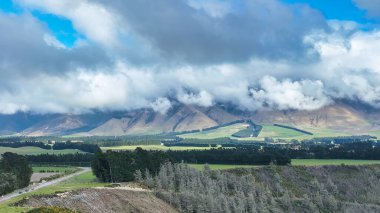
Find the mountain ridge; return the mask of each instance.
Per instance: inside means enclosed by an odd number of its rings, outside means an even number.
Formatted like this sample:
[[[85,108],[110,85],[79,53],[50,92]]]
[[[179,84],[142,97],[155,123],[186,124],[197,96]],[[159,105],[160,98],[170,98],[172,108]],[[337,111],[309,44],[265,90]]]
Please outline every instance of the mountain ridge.
[[[13,115],[0,115],[0,134],[4,135],[15,134],[26,136],[75,135],[82,136],[113,136],[147,134],[155,134],[173,132],[179,132],[203,129],[225,124],[231,122],[244,119],[253,121],[260,124],[272,124],[276,123],[290,125],[300,128],[306,127],[331,129],[355,134],[364,133],[375,130],[380,130],[380,110],[369,109],[365,106],[352,106],[346,103],[337,103],[311,111],[287,110],[263,110],[251,112],[227,105],[219,104],[209,107],[202,107],[194,105],[188,105],[176,103],[165,115],[147,108],[128,111],[112,112],[96,112],[78,115],[70,114],[54,114],[40,115],[24,113],[17,113]]]

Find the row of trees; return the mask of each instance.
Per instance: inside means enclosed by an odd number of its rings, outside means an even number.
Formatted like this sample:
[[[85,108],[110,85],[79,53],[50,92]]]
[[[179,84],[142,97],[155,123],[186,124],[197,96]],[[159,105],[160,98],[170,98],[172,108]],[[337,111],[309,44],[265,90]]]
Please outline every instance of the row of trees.
[[[380,147],[377,143],[371,142],[357,142],[355,143],[345,143],[338,145],[333,145],[329,144],[325,145],[307,145],[301,146],[301,148],[297,150],[293,149],[283,149],[284,155],[288,156],[293,159],[296,158],[307,159],[311,158],[320,159],[340,159],[375,160],[380,160]]]
[[[180,162],[204,164],[208,163],[211,164],[232,164],[255,165],[267,165],[271,164],[282,165],[287,165],[291,163],[291,159],[287,156],[282,154],[281,149],[266,149],[262,150],[258,147],[240,148],[239,147],[234,149],[226,149],[218,148],[220,149],[200,150],[178,151],[168,151],[167,153],[173,162]]]
[[[74,143],[69,141],[67,142],[62,142],[56,143],[53,145],[53,149],[56,150],[73,149],[77,149],[85,152],[94,153],[101,152],[101,150],[99,146],[95,144],[85,143]]]
[[[32,173],[32,169],[29,165],[25,157],[23,156],[8,152],[3,154],[0,163],[0,195],[2,195],[13,191],[16,189],[25,187],[29,185]]]
[[[30,141],[22,142],[17,142],[7,141],[3,141],[1,142],[0,143],[0,147],[6,147],[17,148],[29,146],[38,147],[44,149],[50,150],[51,148],[51,146],[42,142],[28,142]]]
[[[39,164],[64,165],[68,165],[79,166],[90,165],[91,163],[94,159],[94,154],[88,153],[76,153],[74,154],[47,154],[31,155],[27,155],[26,157],[28,161],[29,162],[33,164]]]
[[[138,148],[134,151],[115,152],[109,151],[105,153],[99,152],[95,155],[94,161],[92,163],[92,170],[98,179],[104,182],[121,182],[130,181],[134,180],[134,175],[135,171],[139,170],[143,171],[147,170],[153,174],[157,173],[159,169],[161,164],[169,160],[169,156],[165,152],[157,151],[148,151]]]

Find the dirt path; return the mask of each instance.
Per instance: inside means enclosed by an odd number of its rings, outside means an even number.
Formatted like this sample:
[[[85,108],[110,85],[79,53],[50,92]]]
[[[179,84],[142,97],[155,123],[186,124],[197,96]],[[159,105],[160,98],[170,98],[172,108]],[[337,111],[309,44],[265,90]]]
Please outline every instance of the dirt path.
[[[77,176],[92,170],[88,167],[80,167],[81,170],[75,173],[56,179],[43,183],[38,184],[36,185],[32,185],[22,189],[19,189],[9,194],[3,195],[5,196],[0,197],[0,203],[2,203],[9,200],[13,198],[30,192],[49,186],[56,184],[69,179],[75,176]]]

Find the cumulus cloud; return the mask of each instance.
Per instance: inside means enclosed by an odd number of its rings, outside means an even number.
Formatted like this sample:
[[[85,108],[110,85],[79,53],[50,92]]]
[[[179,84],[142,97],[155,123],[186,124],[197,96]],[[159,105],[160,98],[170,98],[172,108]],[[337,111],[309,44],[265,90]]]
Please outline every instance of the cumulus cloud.
[[[166,114],[168,110],[172,107],[171,103],[168,99],[164,97],[159,97],[161,98],[157,98],[152,104],[151,102],[151,106],[153,110],[162,114]]]
[[[275,0],[239,1],[242,5],[231,5],[226,1],[206,0],[118,1],[59,0],[51,1],[17,0],[21,6],[29,8],[21,14],[9,15],[0,12],[0,32],[0,46],[0,113],[11,114],[21,110],[42,113],[79,113],[95,110],[127,110],[141,108],[150,108],[164,114],[171,108],[171,97],[183,103],[207,107],[219,102],[230,102],[243,109],[256,110],[265,108],[281,110],[289,109],[304,110],[313,110],[332,103],[337,99],[356,100],[380,108],[380,68],[378,64],[380,53],[380,31],[375,28],[370,31],[361,31],[359,24],[353,22],[327,21],[316,11],[306,6],[285,4]],[[86,36],[89,41],[68,49],[37,19],[29,11],[35,9],[65,17],[73,22],[75,28]],[[121,51],[112,47],[115,43],[127,49]]]
[[[367,11],[368,12],[368,16],[374,18],[380,18],[380,0],[354,0],[354,1],[358,7],[362,9]]]
[[[323,17],[319,12],[304,5],[287,5],[276,0],[239,1],[230,13],[228,4],[210,0],[203,1],[171,0],[151,1],[147,0],[133,1],[116,0],[110,1],[96,0],[101,4],[120,14],[125,24],[135,36],[149,45],[161,60],[172,62],[181,62],[197,64],[210,64],[230,62],[243,62],[255,57],[262,57],[274,59],[292,59],[314,57],[310,48],[302,42],[303,36],[314,30],[324,30],[327,25]]]
[[[0,33],[0,82],[4,84],[9,83],[16,79],[10,79],[12,76],[25,77],[33,76],[37,73],[54,74],[62,74],[78,67],[87,67],[89,68],[102,65],[107,66],[110,62],[106,54],[97,47],[89,45],[78,47],[72,50],[67,50],[63,48],[56,48],[58,44],[56,40],[50,36],[46,37],[49,33],[42,23],[28,14],[14,15],[5,14],[0,11],[0,31],[5,33]]]
[[[282,110],[287,109],[310,110],[318,109],[326,105],[331,101],[328,96],[324,94],[323,82],[319,81],[313,81],[307,80],[297,81],[293,81],[286,79],[281,82],[274,78],[275,77],[265,76],[260,83],[261,88],[256,90],[252,89],[250,90],[254,103],[261,105],[258,107],[268,107],[274,109],[278,109]]]

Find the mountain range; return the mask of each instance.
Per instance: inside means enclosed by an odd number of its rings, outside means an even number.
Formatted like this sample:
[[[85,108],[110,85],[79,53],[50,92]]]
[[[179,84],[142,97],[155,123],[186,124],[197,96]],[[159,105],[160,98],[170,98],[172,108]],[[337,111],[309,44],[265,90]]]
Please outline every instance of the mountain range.
[[[261,110],[253,112],[240,109],[230,104],[217,104],[211,107],[202,107],[194,105],[187,105],[176,102],[165,115],[147,108],[135,110],[112,112],[106,112],[96,111],[91,113],[79,114],[36,114],[21,112],[11,115],[0,115],[0,135],[11,135],[15,134],[31,136],[67,135],[90,136],[114,136],[144,134],[154,134],[168,132],[179,132],[202,129],[217,126],[237,120],[248,119],[260,124],[272,124],[276,123],[294,126],[302,129],[306,127],[329,129],[355,134],[365,134],[371,131],[380,130],[380,111],[365,105],[340,102],[312,111],[286,110]]]

